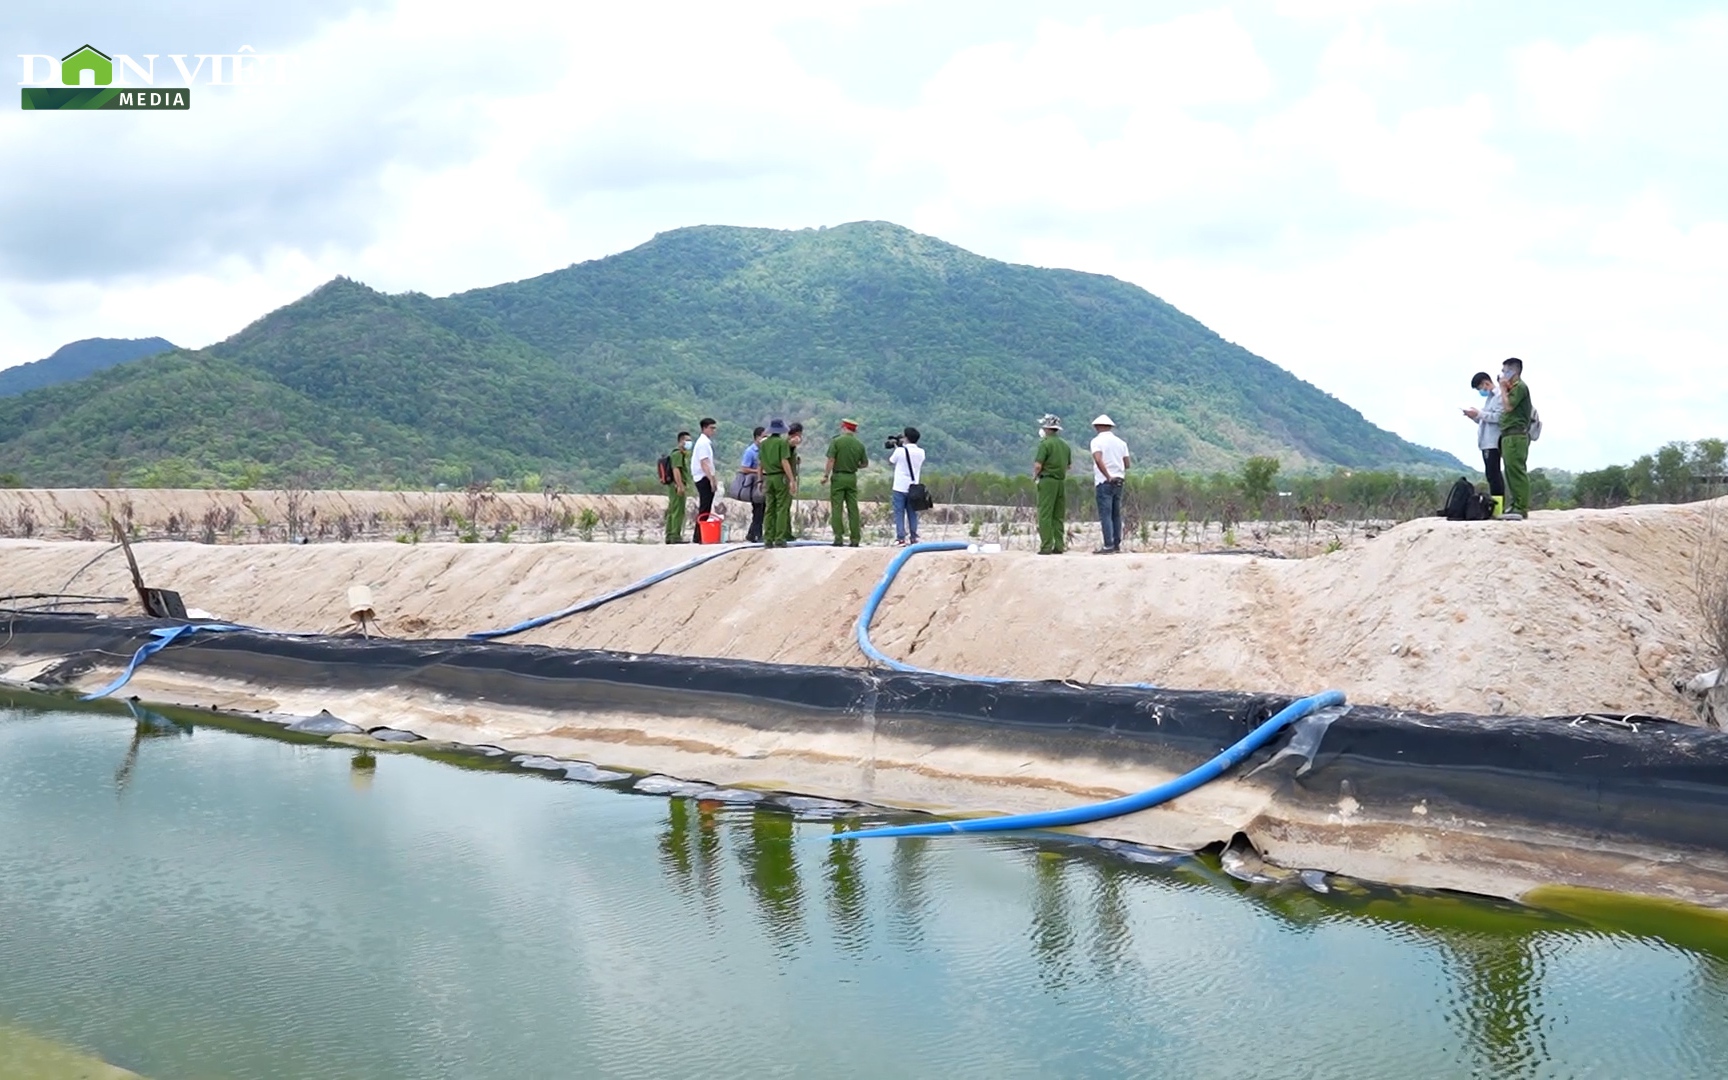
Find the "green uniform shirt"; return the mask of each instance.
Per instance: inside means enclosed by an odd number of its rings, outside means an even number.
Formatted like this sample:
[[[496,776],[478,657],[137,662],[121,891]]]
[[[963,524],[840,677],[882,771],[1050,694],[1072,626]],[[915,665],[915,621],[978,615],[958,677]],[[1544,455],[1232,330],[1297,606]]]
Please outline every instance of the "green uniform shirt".
[[[1072,449],[1060,436],[1052,434],[1044,437],[1039,442],[1034,462],[1042,466],[1039,474],[1040,478],[1065,478],[1072,461]]]
[[[690,458],[690,453],[681,447],[672,452],[669,456],[671,468],[674,476],[674,482],[666,486],[675,488],[680,480],[688,487],[690,478],[689,472]]]
[[[784,436],[767,436],[759,446],[759,463],[766,478],[775,478],[786,479],[781,465],[793,457],[792,449]]]
[[[829,445],[826,456],[834,462],[832,470],[834,474],[855,473],[868,463],[866,450],[862,442],[854,434],[846,433],[833,439]]]
[[[1501,435],[1528,436],[1533,408],[1528,387],[1521,378],[1507,393],[1507,407],[1501,416],[1500,427]]]

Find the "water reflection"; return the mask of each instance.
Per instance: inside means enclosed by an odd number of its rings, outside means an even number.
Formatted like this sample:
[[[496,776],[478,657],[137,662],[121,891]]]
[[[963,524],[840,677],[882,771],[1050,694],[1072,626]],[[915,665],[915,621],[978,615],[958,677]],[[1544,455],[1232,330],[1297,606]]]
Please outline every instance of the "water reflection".
[[[1072,976],[1070,961],[1075,942],[1074,921],[1064,875],[1069,861],[1063,854],[1053,851],[1035,851],[1031,860],[1034,893],[1028,934],[1031,947],[1044,981],[1052,988],[1061,988]]]
[[[141,747],[147,740],[190,736],[193,731],[191,726],[177,722],[144,707],[133,701],[127,701],[127,707],[134,719],[134,728],[126,753],[114,774],[117,799],[124,796],[139,761]]]
[[[1471,934],[1434,935],[1429,935],[1453,983],[1447,1011],[1449,1022],[1470,1044],[1492,1076],[1531,1076],[1549,1057],[1538,989],[1544,976],[1539,937],[1529,934],[1491,936]]]
[[[389,777],[359,799],[348,785],[368,770],[353,747],[306,750],[214,730],[197,714],[198,739],[163,745],[174,724],[112,712],[0,725],[0,1025],[22,1016],[155,1076],[607,1075],[731,1075],[743,1070],[821,1076],[1307,1076],[1728,1075],[1728,959],[1595,930],[1609,919],[1584,897],[1575,916],[1334,881],[1327,896],[1291,881],[1248,886],[1202,860],[1142,866],[1149,853],[1042,837],[834,843],[831,819],[457,771],[413,756],[372,759]],[[125,747],[131,784],[117,805],[109,781]],[[1669,942],[1681,913],[1662,909],[1648,923]],[[155,1009],[173,1024],[129,1023]],[[1723,928],[1700,918],[1698,941]]]
[[[929,855],[932,841],[922,837],[898,839],[891,855],[889,877],[891,890],[889,910],[890,925],[895,942],[908,949],[923,945],[923,923],[930,907],[927,884]]]
[[[1090,863],[1095,882],[1092,897],[1093,931],[1091,937],[1092,960],[1097,970],[1107,975],[1116,975],[1128,964],[1131,933],[1127,891],[1131,869],[1127,864],[1097,858]]]
[[[864,951],[868,936],[867,901],[859,850],[860,840],[829,842],[825,871],[830,918],[835,927],[836,940],[843,949],[853,954]],[[852,826],[836,821],[832,827],[834,832],[844,831]]]
[[[1511,903],[1483,898],[1401,893],[1397,890],[1334,879],[1333,891],[1322,897],[1294,880],[1277,886],[1246,889],[1263,908],[1291,930],[1306,931],[1339,918],[1392,927],[1437,956],[1447,979],[1445,1015],[1449,1025],[1471,1049],[1489,1076],[1525,1076],[1549,1059],[1539,988],[1544,976],[1543,948],[1553,935],[1582,929],[1575,921]]]
[[[1522,1076],[1552,1060],[1540,989],[1545,976],[1544,948],[1580,926],[1572,920],[1509,904],[1418,895],[1335,880],[1335,891],[1323,896],[1293,879],[1274,886],[1247,886],[1222,875],[1206,861],[1191,861],[1174,868],[1139,865],[1092,848],[1011,838],[994,845],[1018,853],[1030,872],[1024,937],[1042,985],[1057,992],[1094,979],[1115,981],[1138,969],[1131,901],[1136,886],[1221,889],[1243,894],[1287,930],[1304,935],[1337,920],[1388,926],[1435,957],[1445,978],[1445,1019],[1487,1075]],[[782,954],[796,953],[823,927],[835,946],[853,957],[866,953],[874,930],[883,928],[902,949],[919,950],[936,904],[930,877],[941,848],[924,838],[900,839],[881,852],[857,841],[831,842],[778,808],[712,808],[689,798],[668,799],[659,842],[660,864],[677,889],[707,906],[716,903],[720,862],[729,850],[770,942]],[[1705,960],[1709,998],[1728,996],[1728,961]],[[867,892],[869,858],[886,858],[883,896]],[[806,902],[825,905],[827,919],[811,922]],[[798,843],[799,828],[809,829],[808,844]],[[826,828],[843,832],[850,823],[832,822]]]
[[[351,787],[358,791],[366,791],[371,789],[376,774],[377,762],[376,756],[370,750],[358,750],[351,759],[349,776]]]
[[[776,947],[789,952],[803,933],[803,897],[793,845],[795,822],[790,814],[755,809],[749,813],[748,825],[739,839],[738,848],[746,882],[770,931]]]

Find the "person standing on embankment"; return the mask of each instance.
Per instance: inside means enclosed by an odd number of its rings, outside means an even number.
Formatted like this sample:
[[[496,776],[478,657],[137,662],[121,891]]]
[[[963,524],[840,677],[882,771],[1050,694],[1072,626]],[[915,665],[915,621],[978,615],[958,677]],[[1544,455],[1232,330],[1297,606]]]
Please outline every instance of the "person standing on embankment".
[[[921,470],[926,458],[925,451],[918,445],[922,434],[914,427],[906,426],[898,443],[891,453],[890,462],[894,469],[891,500],[891,506],[896,536],[895,543],[901,545],[920,542],[918,528],[919,510],[910,497],[912,486],[920,484]]]
[[[796,478],[792,462],[793,452],[787,437],[787,428],[783,420],[775,419],[769,424],[767,437],[760,444],[758,460],[763,473],[765,496],[763,543],[766,548],[786,547],[791,537],[790,509],[792,496],[796,493]]]
[[[1506,490],[1501,464],[1500,425],[1503,403],[1496,389],[1494,380],[1487,372],[1478,372],[1472,378],[1471,385],[1483,399],[1482,407],[1463,409],[1463,414],[1478,424],[1478,442],[1491,495],[1495,498],[1498,507],[1503,507]]]
[[[1534,411],[1529,388],[1522,378],[1523,362],[1516,357],[1504,361],[1499,382],[1502,410],[1500,422],[1500,446],[1508,505],[1502,520],[1521,521],[1530,511],[1530,487],[1528,477],[1528,458],[1532,418]]]
[[[1115,424],[1107,414],[1101,414],[1092,422],[1096,433],[1090,445],[1094,470],[1095,496],[1102,535],[1102,545],[1095,554],[1119,554],[1122,537],[1122,507],[1126,476],[1131,460],[1127,444],[1114,432]]]
[[[744,450],[738,471],[744,480],[739,486],[739,500],[748,502],[751,510],[751,520],[746,536],[746,543],[761,543],[763,538],[764,514],[765,505],[759,454],[760,446],[766,431],[764,427],[758,426],[753,429],[752,441]]]
[[[1047,413],[1039,423],[1042,435],[1036,451],[1033,469],[1037,499],[1037,515],[1039,538],[1039,554],[1062,554],[1065,550],[1065,485],[1067,472],[1072,463],[1072,449],[1060,436],[1061,428],[1059,417]]]
[[[826,452],[825,469],[822,483],[829,486],[830,520],[835,546],[859,547],[861,539],[861,521],[857,491],[857,471],[868,465],[866,450],[856,434],[858,427],[856,420],[844,419],[840,421],[841,433],[832,440]]]
[[[701,519],[712,512],[715,496],[717,476],[712,438],[717,428],[717,422],[712,418],[703,418],[699,423],[699,434],[691,454],[691,472],[698,498],[698,513],[692,536],[692,543],[701,543]]]
[[[667,484],[668,501],[665,517],[665,544],[679,544],[684,542],[682,530],[686,514],[686,502],[689,478],[690,446],[690,432],[680,431],[677,436],[675,447],[668,456],[670,467],[670,478]]]
[[[801,470],[802,459],[799,450],[804,439],[804,425],[800,422],[794,422],[788,425],[787,434],[787,442],[789,449],[789,460],[792,476],[792,485],[787,511],[787,526],[783,546],[794,538],[797,531],[795,526],[793,513],[795,509]]]

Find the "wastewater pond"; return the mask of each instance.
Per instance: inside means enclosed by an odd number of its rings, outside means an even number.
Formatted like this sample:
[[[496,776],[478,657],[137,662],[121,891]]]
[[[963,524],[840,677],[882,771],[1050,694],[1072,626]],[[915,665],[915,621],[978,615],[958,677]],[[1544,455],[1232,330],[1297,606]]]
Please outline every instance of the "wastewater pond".
[[[1462,897],[1408,895],[1331,879],[1326,895],[1298,883],[1246,886],[1203,858],[1152,866],[1095,846],[1044,838],[831,842],[843,821],[774,808],[728,806],[326,744],[302,744],[143,713],[51,711],[0,702],[0,1076],[181,1078],[646,1077],[1720,1077],[1728,1074],[1728,946],[1695,929],[1679,939],[1606,928],[1582,919]]]

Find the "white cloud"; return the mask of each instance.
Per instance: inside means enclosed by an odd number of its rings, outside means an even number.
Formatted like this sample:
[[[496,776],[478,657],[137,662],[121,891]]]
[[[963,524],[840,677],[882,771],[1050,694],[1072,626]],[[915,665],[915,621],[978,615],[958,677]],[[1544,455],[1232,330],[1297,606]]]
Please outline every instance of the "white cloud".
[[[1572,50],[1550,41],[1539,42],[1524,50],[1518,61],[1519,82],[1531,115],[1539,124],[1574,135],[1582,135],[1599,125],[1624,79],[1648,67],[1659,52],[1652,42],[1644,37],[1597,38]]]
[[[1404,74],[1410,63],[1409,51],[1391,45],[1386,38],[1383,25],[1352,22],[1343,33],[1326,47],[1318,64],[1318,72],[1323,79],[1332,80],[1355,77],[1399,75]]]
[[[1515,62],[1522,107],[1536,126],[1593,141],[1605,149],[1627,143],[1654,144],[1716,161],[1728,156],[1728,121],[1721,104],[1728,95],[1728,15],[1717,14],[1683,21],[1646,32],[1596,36],[1572,48],[1546,39],[1516,51]]]
[[[940,63],[868,106],[795,58],[781,31],[809,20],[920,33],[922,6],[905,2],[475,6],[457,0],[407,0],[308,22],[290,87],[203,93],[190,113],[145,116],[0,113],[8,160],[38,163],[0,177],[0,363],[36,359],[74,337],[162,335],[191,346],[218,339],[339,272],[390,290],[451,291],[516,279],[629,247],[663,229],[702,222],[790,227],[887,217],[997,257],[1118,274],[1139,283],[1407,436],[1470,455],[1469,430],[1453,416],[1468,373],[1512,353],[1527,358],[1550,425],[1538,461],[1587,467],[1629,457],[1664,439],[1721,432],[1721,344],[1728,340],[1728,190],[1715,181],[1728,154],[1728,18],[1627,17],[1591,37],[1534,39],[1491,13],[1456,12],[1468,50],[1430,40],[1431,13],[1395,0],[1277,0],[1271,9],[1214,9],[1173,17],[984,22]],[[112,183],[76,183],[89,160],[111,163]],[[1628,421],[1626,371],[1640,372],[1641,408]]]
[[[1434,2],[1434,0],[1274,0],[1273,8],[1279,14],[1292,19],[1311,20],[1324,20],[1365,15],[1393,8],[1415,6]]]

